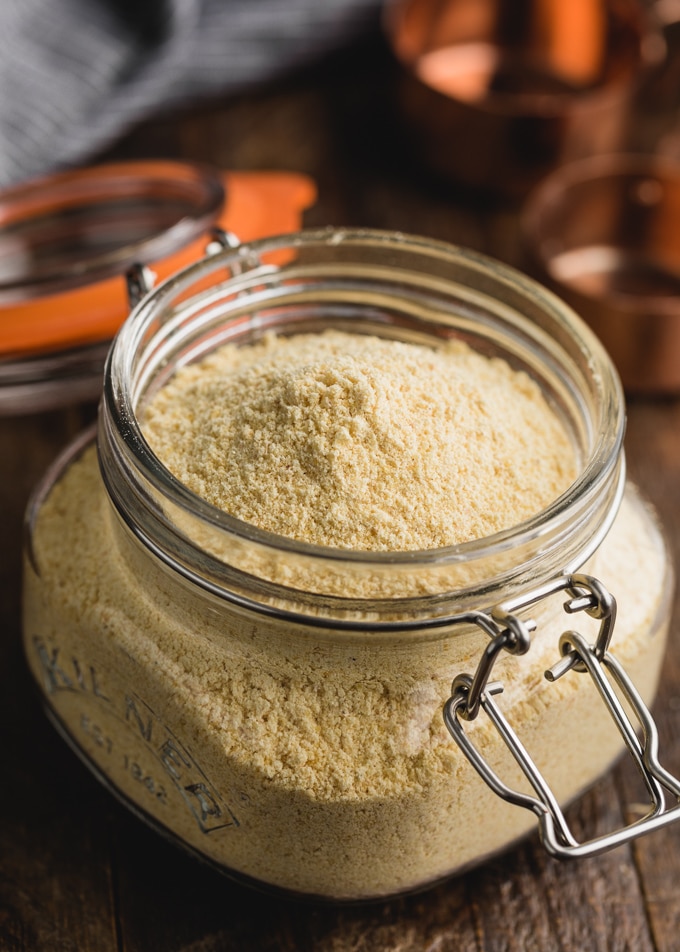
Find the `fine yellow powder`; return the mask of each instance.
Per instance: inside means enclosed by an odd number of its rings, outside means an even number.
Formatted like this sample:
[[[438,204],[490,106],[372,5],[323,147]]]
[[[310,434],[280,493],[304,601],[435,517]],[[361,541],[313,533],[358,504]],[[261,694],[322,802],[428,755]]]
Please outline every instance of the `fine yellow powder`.
[[[288,337],[269,336],[249,347],[224,346],[198,364],[185,367],[149,402],[143,429],[154,452],[179,480],[213,505],[250,524],[293,539],[345,549],[398,551],[436,548],[482,538],[511,527],[540,512],[569,486],[575,475],[574,453],[564,428],[532,379],[498,359],[488,359],[457,341],[436,348],[334,331]]]
[[[534,824],[533,814],[501,802],[466,763],[446,731],[441,712],[455,674],[474,669],[487,638],[480,632],[444,631],[435,640],[423,640],[419,632],[387,640],[371,632],[337,633],[328,641],[320,630],[262,616],[254,620],[225,602],[218,608],[203,594],[181,586],[131,540],[115,516],[98,471],[96,454],[92,449],[70,467],[43,504],[33,540],[38,574],[28,562],[24,602],[27,657],[53,711],[107,779],[145,814],[220,866],[287,889],[341,899],[374,897],[424,885],[509,844]],[[557,660],[559,635],[568,623],[559,600],[543,608],[527,657],[501,656],[493,674],[503,682],[502,709],[540,764],[560,800],[566,801],[599,776],[620,749],[620,739],[589,678],[574,671],[553,685],[539,675]],[[607,539],[585,570],[597,575],[618,597],[615,653],[647,700],[653,695],[665,641],[665,553],[655,525],[631,489]],[[502,756],[503,744],[487,717],[468,725],[480,750],[493,762]],[[598,623],[581,613],[569,623],[594,641]],[[632,565],[639,585],[628,585]]]

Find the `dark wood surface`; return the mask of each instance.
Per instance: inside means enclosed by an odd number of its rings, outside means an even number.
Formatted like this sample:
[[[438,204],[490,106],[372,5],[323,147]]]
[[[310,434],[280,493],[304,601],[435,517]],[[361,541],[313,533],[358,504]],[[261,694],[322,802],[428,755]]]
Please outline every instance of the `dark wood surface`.
[[[56,735],[42,713],[25,668],[20,647],[20,561],[23,509],[32,486],[60,448],[95,415],[93,405],[0,421],[0,515],[2,520],[0,666],[0,944],[1,952],[191,952],[293,950],[300,952],[540,952],[544,950],[666,952],[680,949],[680,825],[598,858],[567,865],[548,859],[534,838],[482,867],[420,895],[363,907],[312,906],[272,899],[231,883],[152,834],[104,791]],[[117,156],[180,156],[205,160],[224,168],[282,168],[311,173],[319,187],[319,201],[306,217],[306,224],[361,225],[415,232],[475,247],[513,264],[522,264],[515,208],[473,200],[439,184],[414,163],[389,107],[392,68],[380,46],[368,45],[267,88],[180,115],[155,120],[129,134],[109,152]],[[680,400],[630,399],[627,450],[630,472],[660,513],[676,565],[680,564]],[[680,771],[680,610],[676,599],[666,666],[655,711],[660,723],[665,764]],[[635,796],[634,769],[623,763],[569,811],[575,825],[597,830],[621,822],[627,800]]]

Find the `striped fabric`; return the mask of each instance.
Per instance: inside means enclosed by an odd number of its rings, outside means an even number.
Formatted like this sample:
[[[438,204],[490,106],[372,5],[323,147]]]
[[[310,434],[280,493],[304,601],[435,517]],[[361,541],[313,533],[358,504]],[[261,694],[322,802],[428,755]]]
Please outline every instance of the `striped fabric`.
[[[375,23],[379,0],[0,0],[0,185],[7,185],[43,172],[81,161],[113,140],[134,123],[167,108],[205,96],[240,89],[253,82],[269,78],[351,40]]]

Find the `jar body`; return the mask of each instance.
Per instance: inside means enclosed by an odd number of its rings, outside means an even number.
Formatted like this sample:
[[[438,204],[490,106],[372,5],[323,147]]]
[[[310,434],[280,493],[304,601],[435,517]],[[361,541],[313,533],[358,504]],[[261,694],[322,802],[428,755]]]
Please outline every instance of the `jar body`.
[[[620,601],[612,648],[648,702],[654,696],[666,635],[672,580],[666,550],[653,515],[630,486],[624,492],[623,413],[615,375],[595,339],[563,305],[514,272],[448,246],[372,233],[327,232],[276,239],[219,255],[160,287],[124,325],[110,358],[95,447],[78,443],[47,476],[28,510],[24,634],[27,658],[55,722],[98,776],[150,822],[226,872],[288,892],[344,900],[376,898],[424,887],[507,846],[532,828],[534,816],[498,799],[482,782],[448,734],[442,714],[455,675],[473,671],[489,638],[468,617],[576,570],[594,574]],[[536,518],[491,538],[431,552],[356,553],[299,544],[253,528],[209,507],[170,477],[146,445],[138,421],[145,399],[179,367],[232,338],[243,343],[264,332],[317,331],[329,326],[430,344],[459,337],[489,356],[500,355],[535,378],[562,419],[582,470],[568,492]],[[552,594],[530,609],[538,627],[526,656],[500,655],[493,676],[503,682],[502,707],[562,804],[572,799],[609,767],[624,745],[589,678],[574,670],[552,684],[541,675],[559,659],[559,636],[567,625],[562,596]],[[515,787],[518,770],[490,721],[482,716],[468,724],[475,747]],[[595,641],[598,623],[580,611],[577,630]]]
[[[25,640],[30,667],[59,726],[94,769],[137,812],[227,872],[288,891],[338,899],[366,899],[418,888],[484,859],[526,833],[535,824],[533,816],[499,800],[481,781],[447,734],[441,712],[456,673],[473,669],[486,640],[479,630],[443,630],[434,639],[423,631],[376,640],[369,627],[338,638],[322,628],[298,627],[231,607],[173,577],[128,533],[109,503],[91,450],[60,474],[50,512],[35,522],[34,555],[25,572]],[[620,752],[621,742],[589,679],[574,673],[554,685],[539,677],[555,660],[564,618],[559,600],[543,609],[530,664],[511,657],[499,663],[498,677],[507,682],[502,707],[545,772],[561,803],[567,802],[602,774]],[[629,553],[633,533],[641,562],[628,570],[656,580],[641,601],[630,589],[622,592],[615,650],[647,702],[654,696],[665,642],[671,582],[663,542],[651,515],[630,486],[616,523],[589,566],[600,578],[620,581],[621,546]],[[45,532],[61,533],[72,561],[56,569],[38,558]],[[473,724],[474,740],[492,762],[503,758],[503,744],[486,719]],[[64,580],[84,577],[89,577],[85,613],[82,594],[64,588]],[[80,516],[88,522],[89,551],[74,528]]]

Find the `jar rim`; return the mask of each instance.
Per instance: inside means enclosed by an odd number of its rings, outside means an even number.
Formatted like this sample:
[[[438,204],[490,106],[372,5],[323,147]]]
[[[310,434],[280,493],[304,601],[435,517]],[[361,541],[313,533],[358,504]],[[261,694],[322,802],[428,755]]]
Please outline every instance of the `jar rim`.
[[[107,360],[99,430],[100,442],[117,443],[149,486],[164,499],[172,499],[201,520],[237,538],[254,542],[268,551],[305,556],[328,564],[412,568],[482,559],[510,549],[514,550],[560,533],[565,514],[590,507],[606,485],[610,487],[609,511],[603,518],[601,529],[585,544],[584,559],[593,552],[610,526],[622,494],[624,468],[622,447],[625,422],[623,394],[618,375],[602,345],[575,313],[552,293],[517,270],[479,252],[424,237],[389,231],[327,228],[309,230],[259,240],[219,252],[188,267],[151,291],[137,306],[119,332]],[[302,542],[261,529],[221,511],[188,489],[159,461],[144,438],[136,410],[141,388],[134,385],[134,354],[144,346],[150,324],[177,298],[184,297],[194,282],[216,272],[230,270],[235,281],[246,263],[260,262],[265,255],[312,245],[323,245],[338,249],[378,247],[397,256],[404,250],[444,263],[462,264],[475,278],[490,277],[544,311],[582,356],[590,378],[590,385],[597,394],[599,418],[595,422],[592,444],[575,481],[545,509],[521,523],[484,538],[435,549],[392,552],[342,549]]]

